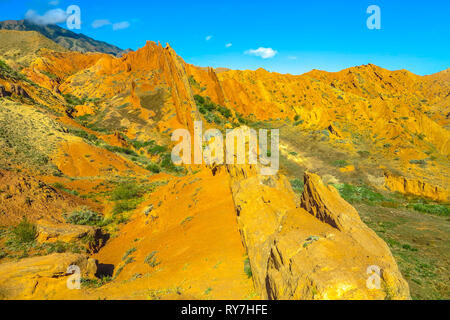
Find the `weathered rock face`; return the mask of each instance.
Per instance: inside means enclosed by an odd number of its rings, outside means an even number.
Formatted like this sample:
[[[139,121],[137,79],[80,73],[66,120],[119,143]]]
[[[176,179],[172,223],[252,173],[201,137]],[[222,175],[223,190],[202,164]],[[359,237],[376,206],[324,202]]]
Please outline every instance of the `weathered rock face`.
[[[325,186],[317,175],[309,174],[305,175],[305,189],[300,204],[286,179],[282,176],[263,177],[253,174],[236,176],[231,173],[232,179],[231,185],[242,237],[249,256],[255,286],[262,298],[279,299],[409,299],[409,289],[399,270],[386,244],[361,221],[355,209],[341,198],[335,189]],[[378,289],[369,289],[367,281],[375,281]],[[380,271],[375,276],[370,273],[371,270]]]
[[[97,252],[98,250],[103,244],[101,229],[96,227],[54,223],[41,220],[36,223],[38,236],[37,237],[37,241],[41,243],[53,243],[58,242],[82,244],[88,252]]]
[[[332,299],[404,299],[409,297],[409,290],[406,282],[402,277],[387,245],[370,229],[361,220],[357,212],[353,207],[340,197],[336,189],[330,186],[325,186],[318,175],[305,173],[305,188],[301,198],[301,205],[305,210],[292,211],[286,216],[282,226],[283,230],[278,234],[274,243],[269,264],[269,271],[270,295],[275,298],[290,298],[313,299],[317,298]],[[379,289],[368,289],[366,282],[369,277],[367,273],[368,267],[379,270]],[[280,281],[273,280],[281,277],[287,286],[279,285]],[[306,211],[320,221],[305,216]]]
[[[292,191],[288,180],[283,176],[269,176],[253,175],[242,178],[241,171],[231,172],[231,177],[238,173],[241,178],[234,178],[231,183],[231,187],[236,210],[238,217],[238,222],[244,246],[246,247],[252,269],[254,284],[257,290],[262,292],[262,297],[266,297],[265,286],[267,265],[271,247],[285,213],[299,205],[298,200]]]
[[[432,185],[426,182],[416,179],[410,179],[387,172],[385,172],[385,185],[390,191],[399,192],[403,194],[407,194],[425,197],[438,201],[450,201],[450,191],[440,187]]]
[[[74,272],[67,269],[74,265],[79,267],[81,272],[80,276],[83,278],[93,278],[97,270],[97,261],[80,254],[71,254],[65,253],[63,254],[54,254],[47,256],[37,257],[24,259],[17,262],[4,263],[0,265],[0,299],[31,299],[49,297],[54,293],[68,290],[67,285],[68,277]]]
[[[4,85],[0,85],[0,97],[9,97],[13,95],[15,95],[24,98],[30,98],[30,97],[25,89],[21,86],[17,84],[6,82],[2,84]]]
[[[361,244],[352,237],[333,228],[327,224],[319,221],[301,208],[288,213],[282,223],[281,231],[275,236],[268,264],[265,290],[269,299],[293,299],[297,300],[330,299],[409,299],[408,285],[402,278],[388,250],[383,255],[375,254]],[[370,290],[367,284],[368,280],[372,284],[379,283],[379,287]],[[371,277],[371,270],[379,270],[379,274]],[[384,251],[383,247],[377,251]]]

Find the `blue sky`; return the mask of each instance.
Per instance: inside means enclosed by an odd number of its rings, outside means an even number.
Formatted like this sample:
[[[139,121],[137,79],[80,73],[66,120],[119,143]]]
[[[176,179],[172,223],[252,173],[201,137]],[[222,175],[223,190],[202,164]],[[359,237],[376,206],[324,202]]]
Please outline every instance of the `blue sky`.
[[[177,0],[152,1],[132,0],[0,0],[0,20],[21,19],[32,9],[36,15],[43,15],[50,10],[60,8],[64,10],[70,5],[78,5],[81,10],[82,23],[80,32],[99,40],[105,41],[123,48],[137,49],[145,44],[146,40],[159,41],[164,44],[168,42],[186,62],[201,66],[226,67],[234,69],[256,69],[260,67],[282,73],[300,74],[315,69],[334,71],[361,64],[372,63],[391,70],[406,69],[421,75],[434,73],[450,67],[450,0],[411,0],[407,1],[393,0],[300,1],[230,0],[226,1],[204,0],[181,1]],[[378,5],[381,10],[381,30],[369,30],[365,24],[369,16],[366,12],[369,5]],[[264,59],[258,52],[268,53]],[[259,51],[251,51],[259,48],[266,48]]]

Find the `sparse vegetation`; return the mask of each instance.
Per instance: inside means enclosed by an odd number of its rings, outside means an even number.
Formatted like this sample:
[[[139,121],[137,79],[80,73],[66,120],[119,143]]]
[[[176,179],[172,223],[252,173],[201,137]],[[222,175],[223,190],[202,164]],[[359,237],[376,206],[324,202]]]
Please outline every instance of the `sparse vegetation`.
[[[18,72],[13,69],[7,64],[2,60],[0,58],[0,76],[6,77],[16,81],[29,81],[24,75]]]
[[[149,266],[153,268],[159,265],[161,263],[157,261],[156,257],[157,251],[153,251],[145,258],[144,263],[148,264]]]
[[[347,202],[354,203],[358,203],[360,202],[372,205],[383,202],[390,202],[394,201],[388,198],[387,198],[381,194],[372,190],[370,187],[363,185],[358,186],[354,186],[349,184],[342,184],[338,185],[334,185],[338,190],[340,194]]]
[[[126,251],[122,258],[122,261],[124,261],[133,253],[137,251],[137,249],[133,247],[133,248],[130,249]]]
[[[409,160],[410,164],[414,164],[416,165],[423,166],[427,165],[427,164],[426,160],[410,160],[410,162]]]
[[[347,161],[345,160],[336,160],[332,163],[333,165],[334,166],[339,168],[343,168],[349,165]]]
[[[15,227],[11,230],[12,240],[19,244],[28,244],[34,242],[37,237],[37,229],[35,225],[31,223],[24,217],[22,221]]]
[[[97,143],[98,143],[99,139],[94,134],[90,134],[85,131],[84,130],[71,127],[70,127],[67,129],[70,134],[80,137],[90,142]]]
[[[152,163],[146,166],[146,170],[147,170],[153,173],[157,174],[161,172],[161,168],[156,164]]]
[[[115,215],[118,214],[131,211],[137,208],[137,203],[134,201],[122,201],[118,202],[114,205],[113,212]]]
[[[54,182],[53,187],[59,190],[61,190],[65,192],[73,195],[77,196],[80,194],[75,190],[71,190],[67,188],[62,184],[58,182],[59,183],[55,183]]]
[[[296,178],[297,179],[290,180],[291,185],[292,187],[295,192],[301,194],[303,192],[304,188],[304,181]]]
[[[154,156],[162,154],[167,152],[167,146],[162,146],[158,145],[153,142],[151,146],[148,150],[149,154],[154,155]]]
[[[252,276],[252,272],[250,262],[248,257],[246,257],[244,261],[244,273],[246,274],[248,278],[251,278]]]
[[[192,221],[193,217],[194,218],[193,216],[188,216],[190,217],[186,217],[180,224],[180,225],[184,225],[189,222]]]
[[[68,104],[73,106],[80,105],[84,105],[87,100],[87,98],[80,98],[72,94],[68,93],[67,94],[63,94],[63,96]]]
[[[67,215],[64,216],[65,219],[67,223],[78,225],[89,225],[91,226],[100,225],[103,220],[103,217],[99,214],[93,211],[86,207],[82,207],[80,208],[75,210],[71,213]]]
[[[212,123],[213,122],[219,125],[232,117],[232,113],[231,110],[224,106],[219,105],[215,103],[208,97],[203,97],[199,95],[195,95],[194,98],[199,109],[199,111],[205,118],[208,123]]]
[[[450,216],[450,208],[444,205],[436,204],[416,203],[418,204],[413,204],[408,206],[411,207],[416,211],[435,215],[442,216]]]
[[[132,182],[128,182],[130,183],[124,183],[117,186],[112,193],[110,199],[113,201],[124,200],[128,200],[138,198],[143,195],[143,189],[136,184]]]
[[[99,288],[112,281],[113,280],[111,276],[105,276],[99,279],[98,278],[94,279],[87,279],[83,278],[81,279],[81,283],[82,287],[89,288]]]
[[[105,145],[104,148],[109,151],[112,152],[117,153],[121,153],[127,155],[134,156],[138,157],[139,156],[134,150],[127,148],[115,146],[107,145]]]
[[[303,248],[305,248],[312,244],[312,243],[317,241],[321,238],[317,236],[311,236],[307,238],[303,244]]]

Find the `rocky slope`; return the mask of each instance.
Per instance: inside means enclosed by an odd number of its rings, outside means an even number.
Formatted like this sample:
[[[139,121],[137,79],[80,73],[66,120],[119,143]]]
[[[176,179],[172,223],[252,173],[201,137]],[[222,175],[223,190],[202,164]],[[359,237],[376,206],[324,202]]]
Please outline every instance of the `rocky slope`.
[[[415,246],[384,241],[386,233],[373,223],[381,209],[407,215],[429,214],[427,225],[448,226],[449,135],[445,110],[450,84],[447,71],[423,78],[405,71],[389,71],[370,64],[333,73],[315,70],[302,76],[273,74],[261,69],[256,71],[217,70],[195,67],[184,62],[171,47],[149,42],[141,49],[117,57],[107,54],[57,50],[44,41],[40,50],[29,53],[36,37],[28,32],[15,31],[25,44],[16,48],[26,65],[19,69],[5,56],[0,67],[0,154],[0,297],[7,299],[214,299],[407,299],[411,297],[409,289],[419,282],[405,266],[405,260],[418,270],[426,265],[416,257],[409,258]],[[205,128],[231,129],[245,124],[247,129],[280,128],[280,172],[273,176],[261,176],[256,166],[174,166],[170,160],[171,134],[177,128],[192,129],[196,120],[202,120]],[[424,285],[435,295],[445,297],[446,288],[439,280],[449,276],[445,268],[435,268]],[[83,280],[81,290],[68,290],[66,284],[71,275],[66,267],[74,261],[80,264]],[[442,251],[445,258],[448,234],[439,232],[440,240],[432,247],[421,247],[421,256]],[[431,237],[417,218],[415,239],[417,243],[428,242]],[[374,266],[379,272],[379,287],[373,288],[367,284]]]

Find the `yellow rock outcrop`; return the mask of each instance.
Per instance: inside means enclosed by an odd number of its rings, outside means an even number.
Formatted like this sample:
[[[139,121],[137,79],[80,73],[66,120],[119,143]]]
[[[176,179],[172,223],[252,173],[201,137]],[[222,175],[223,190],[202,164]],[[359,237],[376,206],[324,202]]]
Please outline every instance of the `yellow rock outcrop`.
[[[73,271],[69,270],[69,266],[78,266],[80,269],[80,277],[87,278],[94,278],[97,268],[97,261],[80,254],[65,254],[54,254],[47,256],[22,259],[18,262],[11,262],[0,264],[0,298],[12,300],[15,299],[43,299],[44,297],[50,299],[56,296],[60,296],[65,292],[71,291],[67,286],[67,281]]]
[[[403,194],[407,194],[412,195],[429,198],[437,201],[441,201],[446,202],[450,200],[450,191],[441,187],[435,186],[427,182],[416,179],[410,179],[397,175],[385,171],[385,187],[394,192],[399,192]]]
[[[305,174],[305,190],[299,203],[286,178],[282,176],[263,177],[255,174],[241,175],[237,176],[232,174],[232,191],[243,241],[248,253],[255,286],[263,298],[280,299],[409,299],[408,285],[402,277],[387,245],[361,221],[355,209],[341,198],[334,188],[325,186],[317,175]],[[378,272],[379,285],[375,290],[367,285],[374,267]]]

